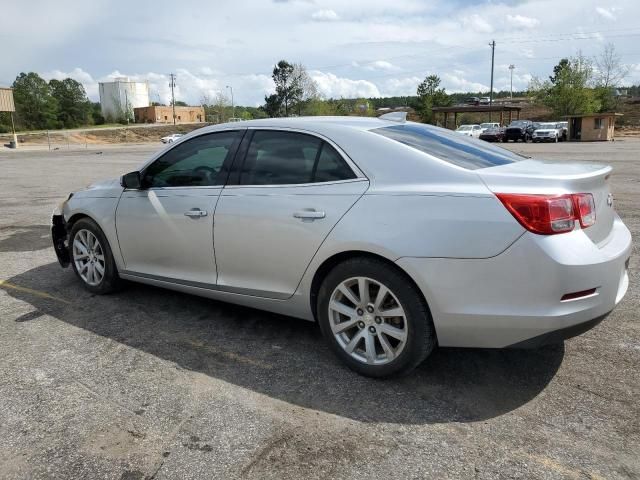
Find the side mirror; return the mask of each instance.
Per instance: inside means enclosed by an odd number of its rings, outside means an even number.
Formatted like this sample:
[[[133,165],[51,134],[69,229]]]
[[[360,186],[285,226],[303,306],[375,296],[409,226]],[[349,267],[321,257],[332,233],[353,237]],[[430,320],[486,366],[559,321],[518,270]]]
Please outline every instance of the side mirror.
[[[121,186],[127,189],[141,189],[141,181],[140,172],[135,171],[126,174],[121,177]]]

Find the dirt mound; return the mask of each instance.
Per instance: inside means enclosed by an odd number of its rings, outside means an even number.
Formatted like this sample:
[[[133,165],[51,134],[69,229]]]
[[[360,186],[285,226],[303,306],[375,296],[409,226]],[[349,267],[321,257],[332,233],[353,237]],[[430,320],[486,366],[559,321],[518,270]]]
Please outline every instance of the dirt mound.
[[[187,133],[207,125],[203,123],[172,126],[171,125],[140,125],[132,126],[96,128],[84,130],[56,131],[27,133],[18,134],[18,143],[22,145],[49,145],[53,148],[69,145],[115,144],[130,143],[146,143],[159,142],[162,137],[175,133]],[[10,135],[0,135],[0,142],[7,143],[10,139]]]

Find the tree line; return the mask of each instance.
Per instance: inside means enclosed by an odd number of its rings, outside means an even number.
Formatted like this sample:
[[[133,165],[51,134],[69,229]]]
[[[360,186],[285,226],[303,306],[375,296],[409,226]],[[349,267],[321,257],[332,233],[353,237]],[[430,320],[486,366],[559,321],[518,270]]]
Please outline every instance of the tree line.
[[[48,82],[34,72],[19,73],[12,85],[16,110],[14,117],[16,128],[22,130],[37,130],[71,128],[75,128],[87,125],[104,123],[100,109],[100,104],[91,102],[88,98],[82,83],[68,77],[62,80],[53,79]],[[6,132],[10,130],[10,121],[8,113],[4,113],[0,121],[0,132]]]

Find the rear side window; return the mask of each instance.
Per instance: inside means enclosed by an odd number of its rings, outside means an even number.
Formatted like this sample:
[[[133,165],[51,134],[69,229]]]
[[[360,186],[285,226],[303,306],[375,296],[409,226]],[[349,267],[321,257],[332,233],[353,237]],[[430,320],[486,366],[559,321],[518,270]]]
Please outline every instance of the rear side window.
[[[355,176],[344,160],[332,146],[323,141],[313,176],[312,177],[312,182],[322,182],[342,180],[355,178]]]
[[[255,132],[251,141],[242,170],[239,183],[243,185],[269,185],[302,184],[342,180],[356,178],[342,157],[328,144],[319,138],[301,133],[263,130]]]
[[[508,150],[494,146],[479,140],[474,140],[466,136],[440,128],[421,124],[404,124],[374,129],[373,132],[391,139],[420,151],[426,153],[457,166],[472,170],[502,165],[518,161],[524,158]]]

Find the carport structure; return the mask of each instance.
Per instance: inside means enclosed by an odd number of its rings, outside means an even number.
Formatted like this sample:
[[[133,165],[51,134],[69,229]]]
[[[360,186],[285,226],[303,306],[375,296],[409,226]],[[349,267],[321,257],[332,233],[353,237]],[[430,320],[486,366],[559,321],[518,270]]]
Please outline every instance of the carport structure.
[[[454,124],[454,128],[457,128],[458,124],[457,122],[458,114],[467,113],[488,113],[489,115],[488,121],[492,121],[492,113],[498,113],[500,124],[504,126],[505,113],[508,113],[508,124],[513,120],[513,111],[516,115],[516,120],[520,118],[520,112],[523,107],[511,105],[495,104],[493,105],[461,105],[446,107],[433,107],[432,111],[437,114],[439,113],[443,114],[443,126],[448,129],[449,115],[453,113]]]

